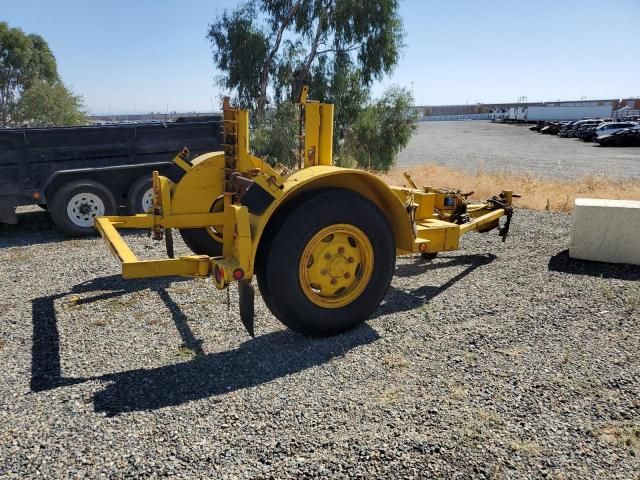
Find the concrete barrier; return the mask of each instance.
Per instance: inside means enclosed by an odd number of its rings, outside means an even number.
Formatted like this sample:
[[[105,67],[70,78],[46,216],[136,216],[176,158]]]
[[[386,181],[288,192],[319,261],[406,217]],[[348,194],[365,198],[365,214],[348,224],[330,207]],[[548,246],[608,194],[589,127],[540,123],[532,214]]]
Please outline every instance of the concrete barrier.
[[[640,265],[640,201],[624,200],[584,199],[576,199],[573,220],[573,224],[569,254],[571,258],[616,263],[624,263]]]

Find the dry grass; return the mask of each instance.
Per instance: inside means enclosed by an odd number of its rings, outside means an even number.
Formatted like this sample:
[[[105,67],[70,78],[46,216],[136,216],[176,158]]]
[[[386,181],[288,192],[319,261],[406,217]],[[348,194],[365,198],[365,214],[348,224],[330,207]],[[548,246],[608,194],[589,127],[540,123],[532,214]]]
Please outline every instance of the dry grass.
[[[461,190],[465,192],[474,191],[473,198],[483,200],[487,199],[503,190],[511,190],[524,196],[514,201],[516,206],[538,210],[546,210],[568,212],[572,210],[575,198],[598,198],[640,200],[640,181],[625,181],[601,177],[588,176],[577,180],[554,180],[514,174],[509,172],[495,173],[478,170],[475,174],[458,171],[438,165],[429,164],[402,169],[398,168],[380,176],[390,185],[408,185],[402,173],[407,171],[418,186],[449,187]]]
[[[593,435],[608,443],[621,447],[630,451],[635,455],[640,455],[640,424],[636,423],[624,424],[626,423],[613,423],[615,424],[603,425],[590,431]]]
[[[536,455],[541,452],[541,448],[536,444],[532,442],[517,440],[519,441],[514,441],[510,443],[510,447],[513,452],[523,455]]]
[[[410,362],[401,354],[388,354],[384,356],[383,362],[386,367],[390,369],[404,369],[410,367]]]
[[[398,388],[393,387],[384,390],[381,395],[381,402],[386,405],[389,405],[397,402],[401,399],[402,391]]]

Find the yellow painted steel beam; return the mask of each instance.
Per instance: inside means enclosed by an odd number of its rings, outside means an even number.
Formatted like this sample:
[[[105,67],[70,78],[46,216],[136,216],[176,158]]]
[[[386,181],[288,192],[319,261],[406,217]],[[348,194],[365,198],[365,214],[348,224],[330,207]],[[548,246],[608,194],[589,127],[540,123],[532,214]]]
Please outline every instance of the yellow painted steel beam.
[[[172,215],[166,217],[160,217],[159,224],[166,228],[198,228],[224,224],[224,213],[197,213],[192,214]]]
[[[505,215],[506,213],[504,209],[498,209],[476,218],[471,222],[466,224],[460,225],[460,234],[464,234],[476,229],[482,225],[498,219]]]
[[[122,267],[122,275],[124,279],[141,278],[147,278],[165,276],[181,276],[204,277],[208,276],[211,271],[211,259],[207,256],[188,256],[175,259],[166,259],[123,262]]]
[[[333,126],[334,104],[319,104],[320,121],[319,130],[319,149],[318,164],[328,166],[332,165],[333,131]]]
[[[232,205],[225,208],[225,213],[224,232],[232,232],[232,234],[223,234],[223,256],[229,258],[235,258],[245,273],[245,278],[249,277],[253,274],[252,257],[252,245],[251,230],[248,209],[244,206]]]
[[[124,217],[98,217],[95,223],[96,227],[107,244],[111,252],[122,263],[122,274],[124,278],[145,278],[163,276],[172,276],[176,275],[205,277],[211,273],[211,259],[207,256],[188,256],[175,259],[139,260],[120,235],[116,228],[117,223],[112,223],[113,219],[119,220]]]
[[[98,217],[95,221],[95,225],[102,237],[104,239],[113,255],[123,263],[128,262],[137,262],[138,260],[133,252],[122,238],[108,217]]]
[[[318,161],[320,137],[320,121],[321,123],[320,107],[320,103],[306,103],[304,106],[304,113],[305,117],[304,124],[304,167],[306,168],[318,165]]]
[[[224,213],[195,213],[191,214],[186,214],[163,216],[156,216],[156,224],[165,228],[200,228],[224,224]],[[141,229],[152,228],[154,225],[154,215],[150,214],[140,214],[131,216],[116,216],[100,217],[100,219],[108,219],[109,223],[113,224],[115,228],[122,229],[132,228],[133,229]]]

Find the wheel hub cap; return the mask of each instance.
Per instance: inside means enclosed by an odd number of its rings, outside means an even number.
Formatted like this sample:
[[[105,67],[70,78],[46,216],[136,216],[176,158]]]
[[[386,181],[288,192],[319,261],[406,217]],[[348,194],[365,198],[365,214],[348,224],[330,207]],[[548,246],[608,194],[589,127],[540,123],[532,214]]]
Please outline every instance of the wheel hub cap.
[[[357,299],[362,293],[368,284],[373,270],[373,250],[369,240],[362,230],[352,225],[344,224],[335,224],[320,230],[307,244],[304,250],[300,261],[299,276],[303,292],[307,298],[317,305],[326,308],[337,308],[347,305]]]
[[[95,218],[105,214],[105,206],[103,201],[99,196],[92,193],[80,193],[73,196],[69,201],[67,205],[67,214],[69,219],[75,226],[86,228],[93,227]]]

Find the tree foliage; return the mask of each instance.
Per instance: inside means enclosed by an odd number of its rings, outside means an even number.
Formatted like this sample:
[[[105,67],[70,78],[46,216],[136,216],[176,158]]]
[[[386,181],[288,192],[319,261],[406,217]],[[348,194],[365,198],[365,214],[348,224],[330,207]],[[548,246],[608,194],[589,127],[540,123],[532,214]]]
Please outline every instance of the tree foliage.
[[[295,151],[298,146],[297,137],[298,133],[298,124],[297,120],[298,116],[297,108],[292,102],[283,102],[273,109],[268,110],[265,114],[257,119],[256,124],[252,132],[252,139],[251,143],[253,151],[258,155],[266,157],[268,161],[280,163],[288,167],[293,167],[295,163],[296,159]]]
[[[27,123],[31,126],[38,127],[69,125],[78,125],[86,123],[86,116],[84,112],[84,102],[82,97],[75,95],[60,81],[50,84],[41,80],[37,80],[23,93],[16,106],[17,115],[16,120],[22,123]]]
[[[26,34],[20,29],[11,27],[5,22],[0,22],[0,127],[11,126],[27,118],[35,118],[35,106],[34,99],[45,101],[44,94],[63,96],[59,98],[47,98],[45,103],[52,107],[48,110],[56,116],[46,121],[47,124],[56,124],[63,119],[80,119],[78,97],[73,96],[61,82],[57,70],[56,60],[46,41],[38,34]],[[73,109],[62,116],[61,109],[65,106]],[[44,113],[38,113],[37,118],[45,120]],[[21,108],[30,107],[30,111],[21,111]],[[26,95],[32,89],[31,93]]]
[[[297,126],[291,102],[296,102],[303,85],[309,85],[312,99],[334,104],[334,151],[342,162],[354,162],[369,168],[386,169],[391,165],[397,152],[405,146],[414,129],[411,123],[415,117],[409,107],[411,97],[406,90],[396,89],[387,92],[379,102],[369,102],[371,84],[392,71],[399,59],[404,33],[397,0],[246,0],[233,10],[224,12],[209,28],[208,35],[212,45],[214,63],[220,73],[218,83],[231,93],[235,102],[254,111],[254,146],[258,153],[267,154],[288,165],[292,164]]]
[[[340,161],[344,164],[354,163],[361,167],[377,171],[386,171],[393,165],[396,156],[408,143],[416,128],[419,113],[413,106],[413,99],[411,93],[408,89],[397,87],[390,87],[380,99],[368,105],[361,111],[356,120],[347,133]]]
[[[222,73],[219,81],[222,86],[235,92],[238,100],[244,105],[254,108],[261,115],[270,102],[277,104],[285,100],[296,100],[303,84],[313,85],[314,98],[330,102],[338,88],[343,92],[346,85],[366,89],[375,80],[390,72],[397,63],[402,45],[403,30],[396,0],[249,0],[230,12],[226,10],[210,27],[208,35],[212,43],[214,63]],[[344,82],[356,78],[357,82]]]

